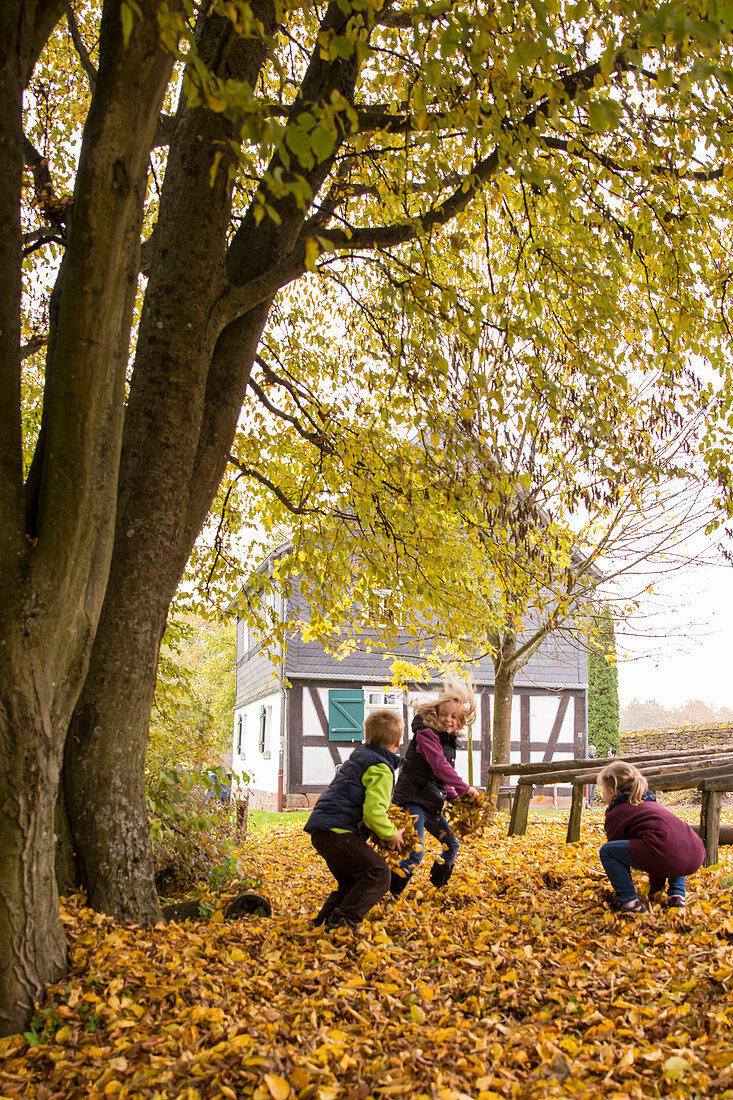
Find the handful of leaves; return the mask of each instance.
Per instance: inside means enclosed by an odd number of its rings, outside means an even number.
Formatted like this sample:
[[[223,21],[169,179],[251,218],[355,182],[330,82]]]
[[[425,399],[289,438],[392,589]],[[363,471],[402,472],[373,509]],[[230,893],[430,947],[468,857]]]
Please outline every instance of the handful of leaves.
[[[389,846],[387,842],[372,834],[370,840],[376,850],[384,859],[390,869],[398,871],[400,861],[416,851],[422,850],[423,845],[415,828],[414,822],[408,810],[395,805],[389,805],[388,816],[398,829],[404,828],[404,837],[402,847],[398,850]]]
[[[446,809],[446,815],[453,833],[461,840],[478,834],[491,822],[493,814],[493,805],[487,798],[485,792],[480,791],[477,798],[462,795],[452,801]]]

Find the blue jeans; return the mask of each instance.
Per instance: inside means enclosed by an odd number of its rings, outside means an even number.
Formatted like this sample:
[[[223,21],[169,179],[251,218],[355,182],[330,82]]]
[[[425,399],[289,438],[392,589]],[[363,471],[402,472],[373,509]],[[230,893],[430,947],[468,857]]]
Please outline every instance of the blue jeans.
[[[630,857],[630,842],[626,840],[607,841],[600,849],[600,859],[620,904],[625,904],[634,900],[637,896],[629,868],[639,869]],[[669,896],[685,896],[685,876],[669,877],[667,892]],[[666,879],[650,877],[650,893],[654,893],[663,888]]]
[[[431,869],[430,882],[437,887],[444,886],[449,880],[460,846],[458,840],[451,831],[448,821],[442,813],[431,813],[423,807],[407,803],[403,808],[408,810],[413,819],[416,831],[423,842],[426,830],[442,844],[440,860],[436,860]],[[399,876],[393,875],[392,893],[399,893],[422,860],[424,853],[424,848],[419,851],[414,852],[400,862],[400,868],[407,877],[402,884]]]

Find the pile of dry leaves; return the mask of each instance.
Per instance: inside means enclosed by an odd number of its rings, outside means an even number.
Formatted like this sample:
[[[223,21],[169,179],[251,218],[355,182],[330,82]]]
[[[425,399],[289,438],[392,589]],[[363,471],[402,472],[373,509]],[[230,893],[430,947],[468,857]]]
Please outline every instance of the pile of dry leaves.
[[[562,821],[533,820],[525,837],[507,838],[505,817],[463,846],[452,880],[441,893],[426,885],[434,843],[413,882],[399,901],[381,903],[358,934],[314,931],[309,923],[331,885],[326,870],[296,823],[248,843],[245,856],[252,878],[261,878],[273,903],[273,917],[224,922],[218,909],[211,921],[145,928],[118,925],[71,900],[63,909],[70,943],[70,974],[49,991],[28,1036],[0,1040],[0,1094],[4,1097],[141,1097],[360,1100],[406,1096],[414,1100],[495,1100],[506,1097],[733,1097],[733,909],[729,848],[720,866],[690,879],[687,911],[660,908],[640,920],[613,914],[605,905],[606,886],[596,858],[601,836],[599,811],[583,820],[586,838],[581,845],[565,846]]]

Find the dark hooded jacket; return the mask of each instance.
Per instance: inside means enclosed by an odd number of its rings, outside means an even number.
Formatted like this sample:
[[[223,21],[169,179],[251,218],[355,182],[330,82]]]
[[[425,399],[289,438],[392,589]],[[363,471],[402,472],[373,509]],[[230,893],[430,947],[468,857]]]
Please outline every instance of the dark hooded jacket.
[[[636,866],[656,878],[683,877],[694,872],[702,865],[706,854],[703,842],[690,826],[656,801],[651,791],[646,791],[641,803],[629,804],[627,795],[621,794],[613,798],[606,812],[604,825],[608,841],[628,839],[630,856]]]
[[[363,819],[365,793],[362,778],[368,768],[378,764],[388,764],[394,774],[403,759],[385,747],[374,745],[359,745],[340,768],[329,786],[320,796],[304,828],[308,833],[335,828],[358,832]]]
[[[458,742],[457,736],[427,726],[421,716],[415,715],[412,724],[413,736],[408,746],[402,768],[394,790],[393,802],[400,806],[413,805],[419,806],[432,814],[441,812],[446,797],[455,797],[456,790],[447,787],[446,783],[437,777],[427,760],[417,749],[418,734],[422,730],[432,729],[439,740],[445,759],[450,766],[450,770],[454,771]],[[467,784],[455,774],[456,787],[461,793],[469,788]]]

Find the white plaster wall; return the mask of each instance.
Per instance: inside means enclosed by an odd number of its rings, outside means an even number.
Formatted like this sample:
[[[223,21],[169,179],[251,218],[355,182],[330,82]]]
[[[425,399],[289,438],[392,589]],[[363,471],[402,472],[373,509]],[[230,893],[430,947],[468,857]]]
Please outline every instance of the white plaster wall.
[[[327,786],[334,777],[335,767],[327,741],[309,689],[303,691],[303,736],[323,737],[323,744],[316,746],[303,745],[303,784]],[[336,749],[341,763],[348,759],[357,744],[350,742],[331,742],[330,745]],[[329,712],[329,688],[318,688],[317,692],[326,717]],[[380,690],[380,685],[357,685],[367,690]]]
[[[457,754],[455,767],[459,775],[468,783],[469,781],[468,762],[469,756],[468,751],[459,749]],[[473,755],[473,777],[472,781],[474,786],[480,786],[481,782],[481,754],[480,750],[474,748]]]
[[[530,722],[531,740],[537,740],[548,741],[556,718],[560,700],[558,696],[536,696],[530,698]],[[558,743],[568,743],[572,746],[574,742],[574,726],[575,700],[571,697],[568,703],[559,735],[557,739]],[[572,759],[574,754],[572,750],[558,750],[553,755],[553,760],[567,758]],[[544,760],[544,751],[532,751],[531,756],[531,762]]]
[[[319,785],[328,786],[335,774],[335,767],[329,750],[325,744],[321,746],[305,746],[303,750],[303,783],[307,785]],[[346,749],[340,749],[339,754],[342,763],[347,759],[353,749],[351,745]]]
[[[514,694],[512,703],[511,736],[512,741],[520,741],[520,723],[521,719],[520,702],[520,697]],[[510,763],[519,763],[521,760],[521,752],[519,748],[510,750]]]
[[[303,724],[302,731],[303,736],[324,736],[322,726],[315,708],[310,689],[306,686],[303,691],[302,702],[302,720]],[[318,688],[317,693],[326,714],[328,716],[328,689]],[[304,783],[309,781],[304,778]]]
[[[278,779],[283,697],[278,691],[234,710],[232,749],[232,771],[244,788],[276,794],[278,789]],[[270,709],[264,754],[259,748],[260,715],[262,706]],[[241,756],[237,754],[238,740],[238,724],[240,715],[244,721]],[[243,772],[248,777],[243,779]]]

